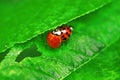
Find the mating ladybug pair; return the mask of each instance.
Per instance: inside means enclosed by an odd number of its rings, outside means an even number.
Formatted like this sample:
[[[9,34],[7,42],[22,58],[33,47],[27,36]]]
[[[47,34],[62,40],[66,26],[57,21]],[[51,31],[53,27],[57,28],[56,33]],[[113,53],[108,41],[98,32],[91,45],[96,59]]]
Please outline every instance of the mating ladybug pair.
[[[47,38],[48,45],[52,48],[58,48],[61,44],[63,41],[68,40],[70,36],[72,33],[73,28],[66,25],[61,25],[63,26],[59,27],[56,29],[48,33]]]

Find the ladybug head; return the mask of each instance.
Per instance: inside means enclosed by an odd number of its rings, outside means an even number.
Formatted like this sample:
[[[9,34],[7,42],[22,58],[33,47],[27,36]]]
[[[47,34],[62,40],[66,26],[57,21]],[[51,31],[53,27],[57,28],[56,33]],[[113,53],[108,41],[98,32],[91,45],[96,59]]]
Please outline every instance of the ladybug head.
[[[61,35],[61,31],[59,29],[53,30],[52,34],[53,33],[55,35],[59,35],[60,36]]]

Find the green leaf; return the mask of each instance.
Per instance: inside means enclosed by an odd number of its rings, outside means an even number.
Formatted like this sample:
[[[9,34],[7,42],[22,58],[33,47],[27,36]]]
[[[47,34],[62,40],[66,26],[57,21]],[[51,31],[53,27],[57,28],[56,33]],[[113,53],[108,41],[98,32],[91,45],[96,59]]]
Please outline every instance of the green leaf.
[[[101,0],[80,0],[71,1],[69,0],[35,0],[31,1],[27,0],[12,0],[8,1],[8,0],[3,1],[4,0],[0,1],[0,10],[1,8],[0,17],[0,27],[1,25],[0,32],[0,52],[2,52],[11,47],[15,44],[18,43],[22,43],[35,37],[39,34],[41,34],[51,29],[54,29],[60,25],[61,25],[73,20],[74,19],[89,13],[101,7],[111,1],[112,0],[105,0],[107,1]]]
[[[28,79],[33,79],[38,80],[36,79],[45,80],[51,80],[64,79],[76,70],[80,69],[81,67],[82,66],[86,64],[96,57],[99,53],[109,47],[119,39],[120,35],[119,34],[120,30],[119,25],[120,27],[119,12],[119,5],[120,1],[114,1],[114,2],[104,7],[99,10],[92,13],[84,16],[68,23],[68,25],[72,25],[74,30],[69,40],[63,43],[60,48],[56,49],[52,49],[47,45],[46,40],[47,32],[36,37],[31,40],[30,40],[23,44],[17,44],[13,47],[11,48],[9,52],[5,58],[2,62],[0,66],[0,76],[7,79],[21,79],[22,76],[22,80],[25,79],[30,80]],[[19,54],[26,49],[31,47],[32,45],[36,46],[41,55],[37,57],[32,58],[30,57],[24,59],[20,62],[19,63],[15,61]],[[82,75],[85,77],[87,76]]]
[[[120,63],[120,45],[117,44],[120,44],[120,40],[117,41],[117,42],[112,45],[112,46],[108,48],[97,57],[95,58],[90,62],[82,67],[76,71],[74,72],[65,79],[66,80],[74,80],[72,79],[77,80],[90,80],[88,79],[95,80],[119,80],[120,78],[120,69],[119,65],[120,67],[119,61]]]

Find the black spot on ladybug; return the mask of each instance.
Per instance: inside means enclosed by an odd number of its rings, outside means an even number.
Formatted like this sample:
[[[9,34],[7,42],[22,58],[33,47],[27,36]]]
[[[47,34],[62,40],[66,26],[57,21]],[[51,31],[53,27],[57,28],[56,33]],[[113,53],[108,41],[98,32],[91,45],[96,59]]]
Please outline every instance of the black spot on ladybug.
[[[63,32],[60,33],[63,34]]]
[[[62,38],[64,38],[64,35],[62,35]]]
[[[68,38],[63,38],[63,40],[66,40]]]
[[[68,30],[71,32],[71,29]]]
[[[70,37],[70,34],[67,36]]]
[[[66,35],[68,35],[68,32],[66,32]]]
[[[68,30],[71,28],[67,27]]]

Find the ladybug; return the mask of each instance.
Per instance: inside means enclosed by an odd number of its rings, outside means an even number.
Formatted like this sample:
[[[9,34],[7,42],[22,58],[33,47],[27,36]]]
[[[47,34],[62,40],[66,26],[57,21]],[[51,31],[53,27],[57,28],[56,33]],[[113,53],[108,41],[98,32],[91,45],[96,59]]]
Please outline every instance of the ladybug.
[[[60,47],[61,43],[66,40],[68,40],[71,34],[72,34],[72,29],[73,31],[72,27],[70,27],[66,25],[61,25],[63,26],[59,27],[56,29],[48,33],[47,37],[47,41],[48,45],[52,48],[56,48]]]

